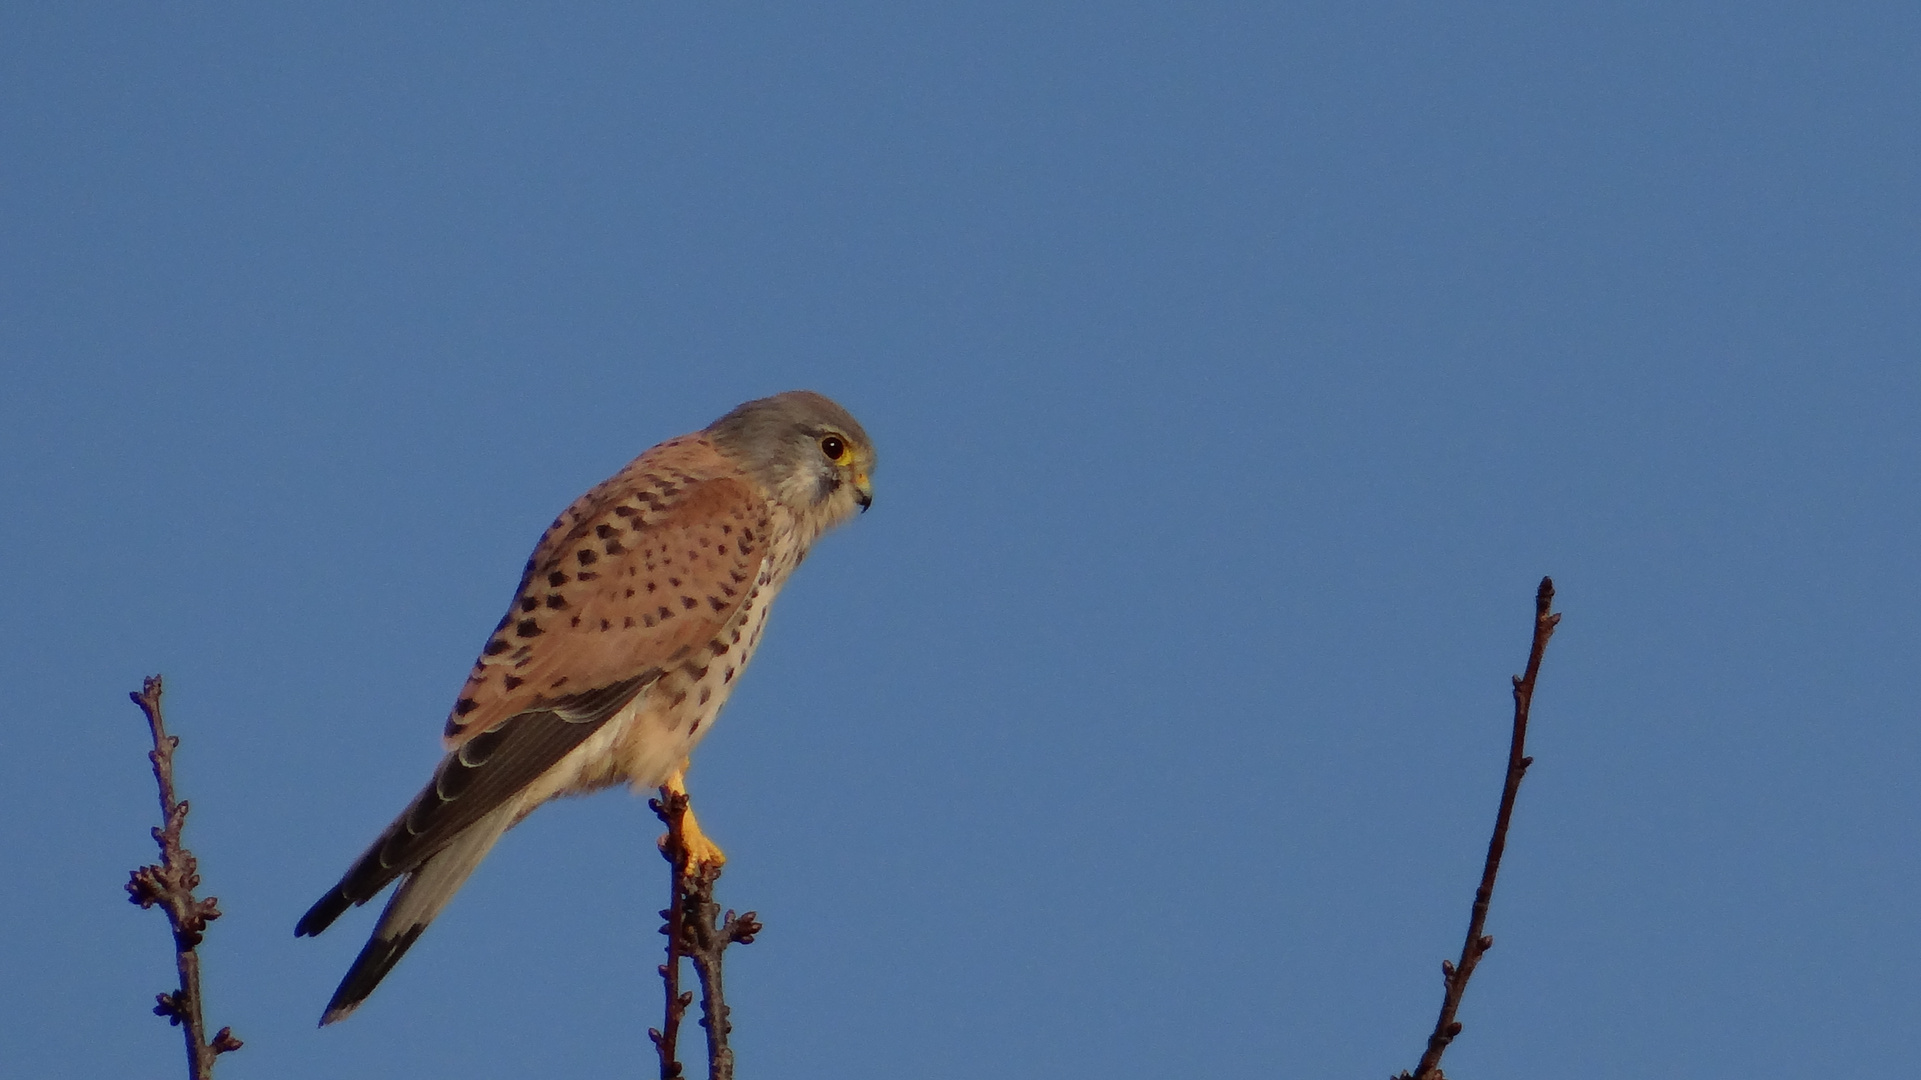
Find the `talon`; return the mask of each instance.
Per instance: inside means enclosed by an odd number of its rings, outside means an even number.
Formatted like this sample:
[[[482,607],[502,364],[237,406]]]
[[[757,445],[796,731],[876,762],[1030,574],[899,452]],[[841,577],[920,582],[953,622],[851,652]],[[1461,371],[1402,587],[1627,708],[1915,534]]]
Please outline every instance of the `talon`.
[[[681,823],[681,835],[687,854],[684,876],[691,878],[698,877],[705,868],[717,870],[726,863],[724,852],[702,831],[690,804],[684,812]],[[663,786],[663,791],[686,797],[684,766],[672,774]],[[665,834],[656,842],[662,851],[666,851],[669,837]]]
[[[727,860],[724,853],[699,827],[692,814],[689,810],[682,819],[682,839],[687,851],[685,877],[698,877],[702,869],[709,867],[717,869],[723,866]],[[671,835],[663,834],[657,841],[657,846],[665,856]]]
[[[688,849],[687,876],[699,876],[702,869],[709,868],[718,869],[726,863],[724,852],[710,838],[700,831],[689,813],[683,824],[683,839]]]

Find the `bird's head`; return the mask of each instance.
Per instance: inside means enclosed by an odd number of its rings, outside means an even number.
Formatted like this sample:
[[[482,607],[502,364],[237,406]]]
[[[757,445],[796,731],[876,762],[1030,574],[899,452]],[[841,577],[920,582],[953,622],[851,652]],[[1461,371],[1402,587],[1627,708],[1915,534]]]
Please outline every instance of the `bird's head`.
[[[875,451],[863,428],[846,410],[822,394],[802,389],[744,403],[708,427],[706,433],[722,451],[740,463],[745,472],[794,513],[809,533],[817,535],[871,506]]]

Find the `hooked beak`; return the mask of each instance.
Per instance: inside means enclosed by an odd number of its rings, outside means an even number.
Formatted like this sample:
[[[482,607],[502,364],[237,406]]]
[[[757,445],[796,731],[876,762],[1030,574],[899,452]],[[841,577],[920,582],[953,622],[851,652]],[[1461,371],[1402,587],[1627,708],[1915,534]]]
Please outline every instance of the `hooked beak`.
[[[864,514],[871,506],[873,501],[872,486],[868,476],[864,473],[856,474],[854,486],[857,492],[857,501],[861,509]]]

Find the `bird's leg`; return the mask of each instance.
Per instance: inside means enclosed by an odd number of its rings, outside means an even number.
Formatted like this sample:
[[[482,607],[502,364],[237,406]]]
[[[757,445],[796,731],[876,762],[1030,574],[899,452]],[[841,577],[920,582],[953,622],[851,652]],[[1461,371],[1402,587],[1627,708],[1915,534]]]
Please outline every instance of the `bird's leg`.
[[[688,854],[686,871],[689,876],[697,876],[703,866],[718,868],[726,862],[724,853],[699,827],[690,800],[683,817],[681,827],[682,841]],[[663,785],[663,790],[672,794],[687,797],[685,778],[685,765],[674,770]],[[663,836],[660,841],[664,851],[667,838]]]

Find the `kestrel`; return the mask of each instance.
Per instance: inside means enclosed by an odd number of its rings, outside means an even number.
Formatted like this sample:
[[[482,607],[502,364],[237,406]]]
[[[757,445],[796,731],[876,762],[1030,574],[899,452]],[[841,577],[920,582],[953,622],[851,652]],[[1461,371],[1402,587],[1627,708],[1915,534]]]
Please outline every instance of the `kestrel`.
[[[621,784],[682,791],[689,754],[709,729],[755,649],[776,594],[819,536],[870,506],[874,449],[858,422],[832,400],[808,390],[744,403],[703,430],[658,444],[573,503],[547,530],[528,560],[511,607],[488,638],[445,725],[445,755],[426,786],[296,926],[297,937],[319,934],[351,905],[361,905],[399,879],[370,939],[341,982],[321,1019],[322,1026],[351,1014],[401,958],[505,831],[546,801]],[[689,851],[708,864],[723,858],[689,813],[685,820]]]

